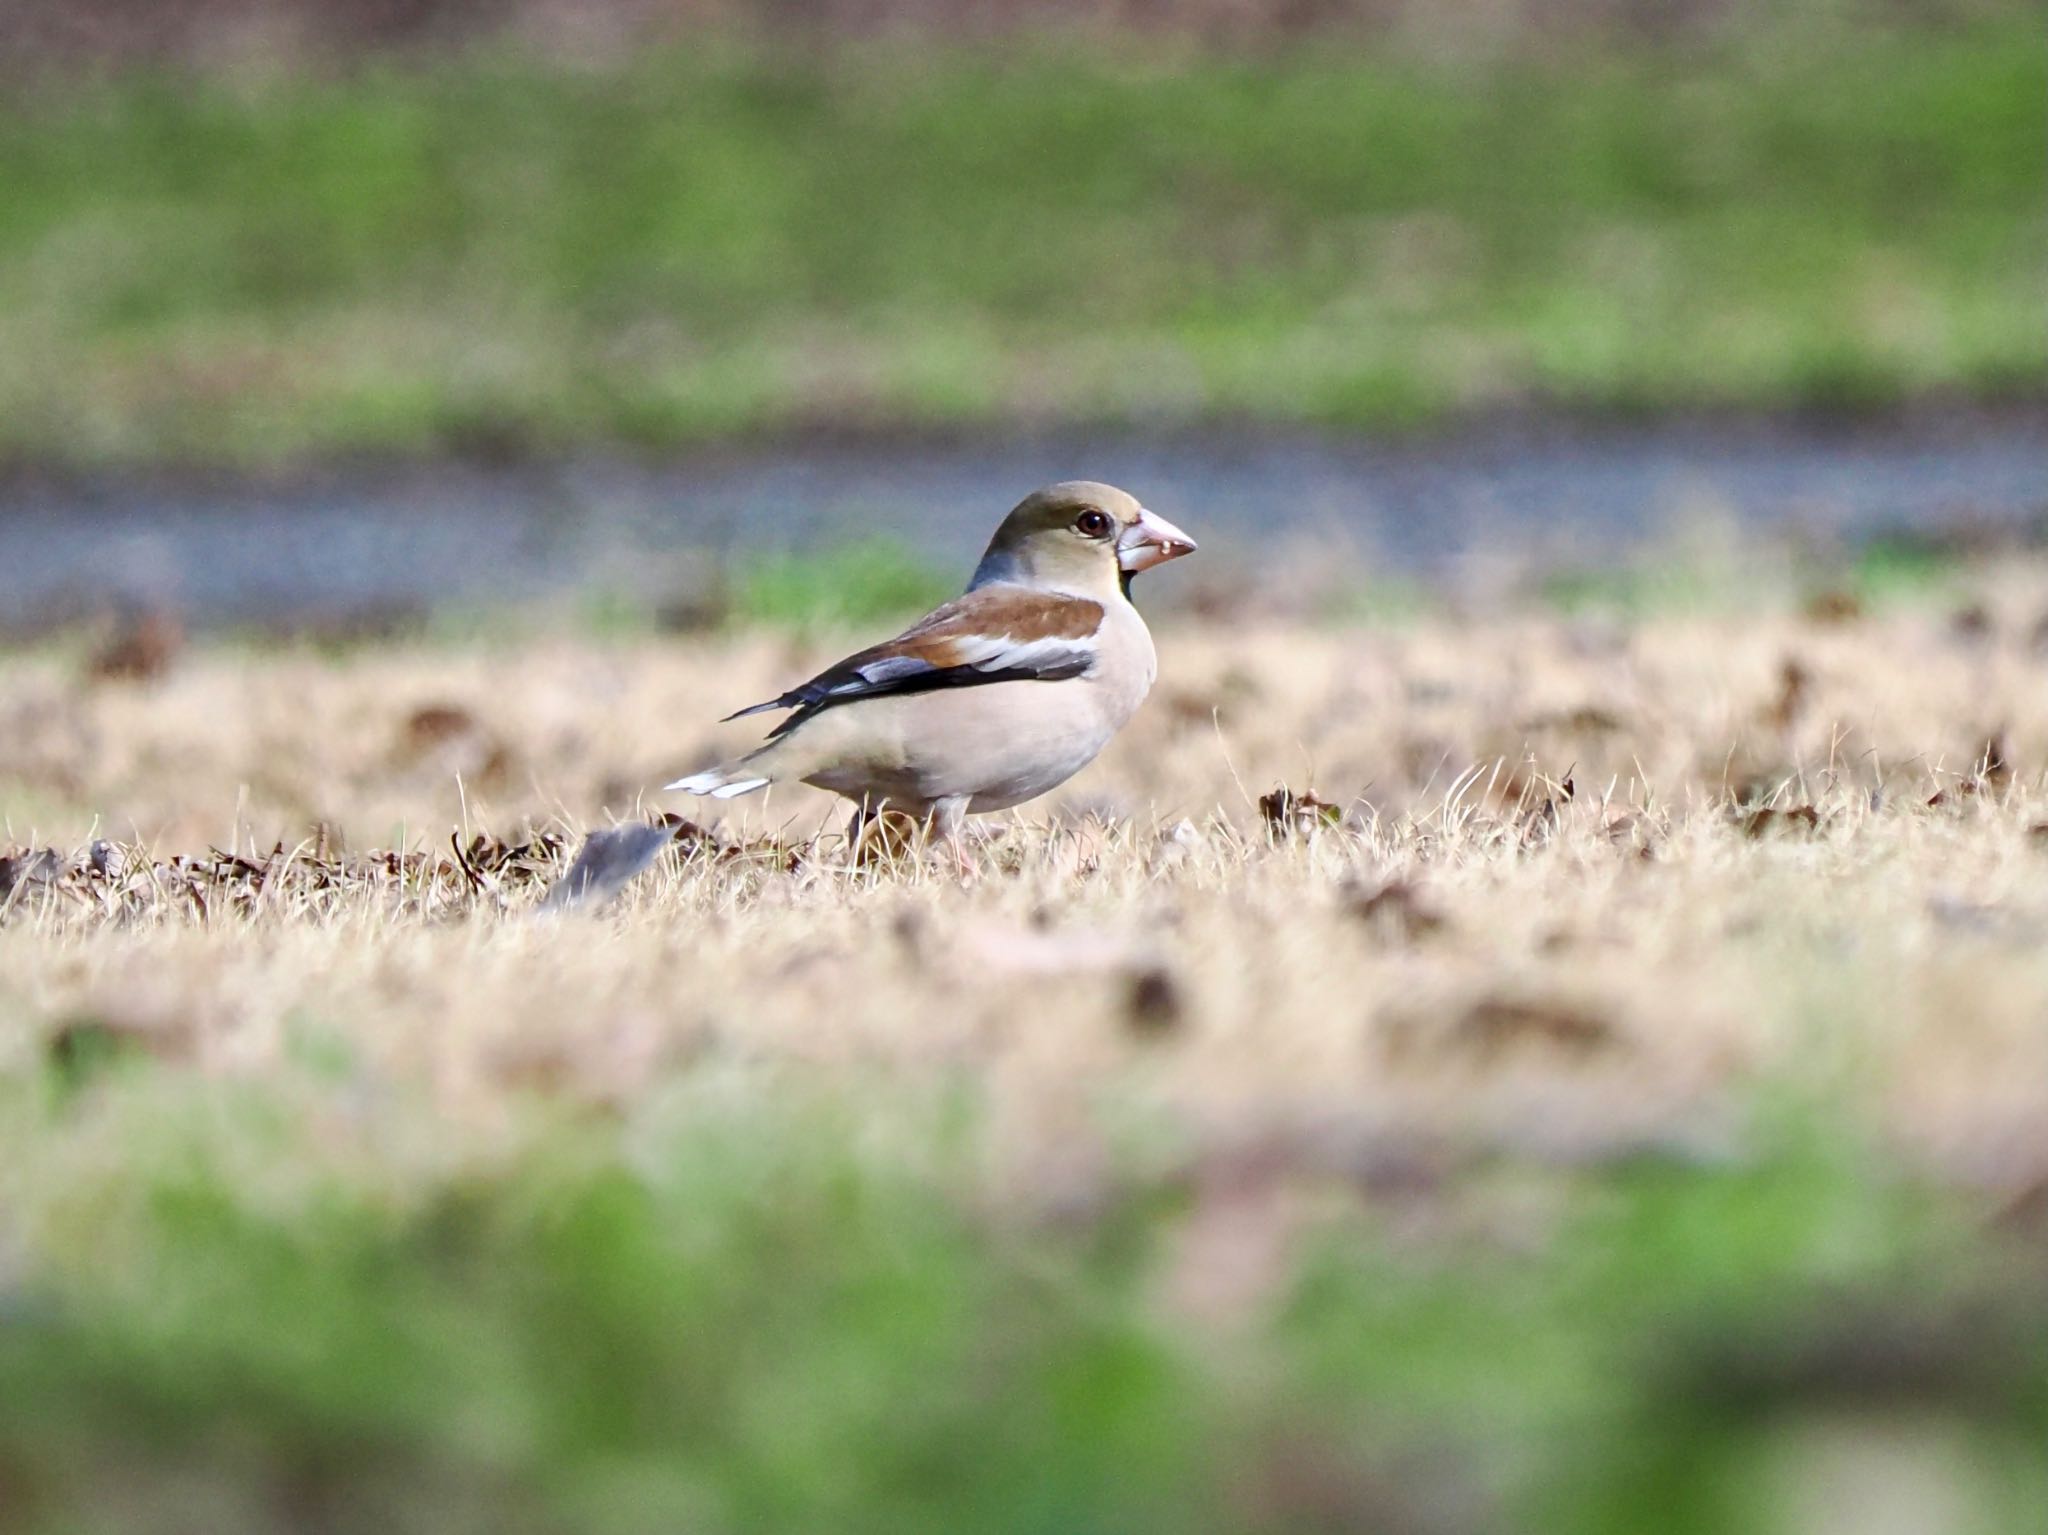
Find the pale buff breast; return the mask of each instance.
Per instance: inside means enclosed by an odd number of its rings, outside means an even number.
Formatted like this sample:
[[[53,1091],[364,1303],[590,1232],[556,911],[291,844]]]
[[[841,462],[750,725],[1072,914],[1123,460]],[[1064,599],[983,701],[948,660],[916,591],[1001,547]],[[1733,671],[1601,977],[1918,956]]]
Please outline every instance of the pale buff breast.
[[[1156,673],[1156,654],[1142,619],[1127,603],[1116,603],[1105,616],[1099,664],[1086,676],[1054,682],[1013,681],[868,700],[824,711],[800,729],[789,744],[821,767],[800,775],[805,782],[855,798],[887,799],[912,810],[946,799],[964,799],[974,813],[1005,809],[1047,793],[1091,762],[1142,704]]]

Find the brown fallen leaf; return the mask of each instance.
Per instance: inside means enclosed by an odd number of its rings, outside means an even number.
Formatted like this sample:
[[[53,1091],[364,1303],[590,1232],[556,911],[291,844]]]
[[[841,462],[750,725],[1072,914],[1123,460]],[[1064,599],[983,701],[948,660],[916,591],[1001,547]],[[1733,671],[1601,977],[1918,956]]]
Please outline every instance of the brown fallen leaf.
[[[1370,891],[1354,887],[1346,903],[1351,914],[1360,920],[1382,942],[1397,943],[1414,942],[1434,935],[1448,927],[1447,919],[1425,899],[1419,886],[1407,880],[1393,879]]]
[[[1125,996],[1125,1018],[1133,1033],[1148,1037],[1162,1036],[1178,1029],[1184,1019],[1186,1009],[1179,985],[1163,966],[1151,966],[1138,971],[1130,977]]]
[[[1608,1017],[1566,999],[1487,994],[1448,1016],[1434,1011],[1395,1012],[1381,1018],[1379,1033],[1389,1063],[1428,1058],[1474,1058],[1486,1062],[1512,1048],[1535,1046],[1582,1056],[1620,1043],[1622,1036]]]
[[[1985,741],[1975,755],[1970,776],[1961,777],[1925,801],[1930,808],[1954,808],[1966,799],[2006,787],[2012,782],[2014,771],[2006,732],[2002,727]]]
[[[1336,825],[1342,816],[1341,808],[1319,798],[1311,790],[1298,794],[1283,785],[1261,797],[1258,803],[1264,823],[1272,834],[1282,837],[1308,838],[1320,829]]]
[[[1570,804],[1575,796],[1575,782],[1568,772],[1553,794],[1546,794],[1542,800],[1525,811],[1520,818],[1520,832],[1524,846],[1535,846],[1545,842],[1558,826],[1560,818],[1560,806]]]
[[[1816,832],[1821,818],[1816,807],[1809,803],[1782,810],[1770,807],[1757,808],[1743,817],[1742,826],[1746,837],[1757,840],[1774,835],[1790,835]]]
[[[1864,617],[1865,609],[1862,599],[1853,592],[1838,588],[1819,591],[1807,600],[1803,610],[1804,616],[1811,622],[1822,625],[1846,625]]]
[[[852,862],[859,868],[885,867],[899,864],[915,856],[924,839],[924,825],[918,818],[902,811],[887,809],[866,818],[861,826],[852,854]]]
[[[88,672],[93,679],[105,681],[149,681],[165,676],[185,645],[185,632],[174,614],[152,608],[125,618],[88,660]]]
[[[1160,703],[1161,712],[1177,728],[1183,730],[1208,727],[1227,718],[1227,702],[1218,694],[1177,688],[1167,693]]]
[[[517,762],[511,749],[466,708],[447,704],[430,704],[415,709],[403,722],[392,754],[401,766],[427,769],[439,775],[458,775],[486,787],[502,787],[512,776]]]
[[[732,595],[722,583],[709,583],[678,593],[658,606],[655,615],[656,626],[664,633],[695,635],[717,630],[731,620],[734,611]]]
[[[52,848],[26,850],[0,858],[0,901],[5,901],[18,890],[30,885],[55,885],[63,873],[63,861]]]
[[[1600,735],[1612,734],[1625,728],[1625,722],[1619,714],[1600,705],[1586,704],[1570,709],[1532,716],[1520,726],[1525,733],[1553,730],[1571,734]]]
[[[1612,1024],[1603,1017],[1564,1002],[1489,997],[1473,1003],[1457,1021],[1455,1032],[1464,1042],[1490,1052],[1519,1041],[1532,1040],[1581,1052],[1611,1044],[1618,1038]]]
[[[715,856],[726,844],[718,832],[693,820],[673,812],[663,812],[657,821],[668,830],[673,841],[686,861],[699,856]]]
[[[482,726],[468,710],[452,705],[427,705],[416,709],[408,717],[403,728],[404,741],[408,749],[417,754],[445,742],[481,732]]]

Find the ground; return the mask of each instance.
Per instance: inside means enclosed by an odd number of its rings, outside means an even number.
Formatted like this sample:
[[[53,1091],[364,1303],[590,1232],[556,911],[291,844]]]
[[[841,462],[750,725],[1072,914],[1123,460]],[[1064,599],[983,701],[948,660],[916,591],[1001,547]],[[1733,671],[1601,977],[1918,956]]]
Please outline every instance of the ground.
[[[1546,577],[1517,563],[1552,532],[1529,517],[1428,590],[1277,535],[1160,588],[1158,692],[1104,759],[1054,797],[984,824],[971,882],[908,838],[847,849],[843,808],[803,791],[719,807],[654,791],[759,734],[717,719],[810,673],[933,593],[920,553],[749,539],[706,589],[645,612],[626,595],[345,627],[299,612],[259,637],[201,609],[0,640],[0,1531],[166,1535],[1321,1532],[2001,1532],[2039,1525],[2048,1421],[2048,564],[1952,507],[1940,531],[1795,554],[1735,531]],[[1348,435],[1676,412],[1959,419],[2042,396],[2039,15],[2021,0],[1783,5],[1133,3],[1100,28],[996,34],[979,0],[781,3],[34,0],[1,21],[0,496],[33,524],[52,482],[72,500],[328,483],[393,464],[598,462],[809,434],[1130,433],[1278,424]],[[658,855],[613,901],[562,902],[591,835],[650,838]],[[111,604],[147,549],[115,539],[85,600]]]
[[[45,644],[0,671],[0,766],[14,847],[0,941],[0,1488],[49,1528],[376,1528],[1641,1529],[1841,1529],[1875,1506],[1918,1530],[2005,1529],[2039,1500],[2048,1307],[2038,1281],[2048,1180],[2047,697],[2038,684],[2048,571],[2019,558],[1896,593],[1746,591],[1676,606],[1447,606],[1341,625],[1271,610],[1160,621],[1161,686],[1104,760],[1051,800],[987,822],[973,883],[911,848],[850,860],[832,803],[807,793],[708,807],[651,788],[749,737],[711,721],[837,653],[846,636],[733,632],[306,647]],[[695,818],[612,909],[536,914],[587,829],[666,813]]]

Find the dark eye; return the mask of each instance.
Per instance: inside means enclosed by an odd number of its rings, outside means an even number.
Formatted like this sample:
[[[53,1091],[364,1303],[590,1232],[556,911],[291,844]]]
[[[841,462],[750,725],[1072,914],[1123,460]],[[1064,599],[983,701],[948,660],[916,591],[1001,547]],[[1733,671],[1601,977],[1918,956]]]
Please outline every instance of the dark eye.
[[[1081,513],[1074,524],[1076,530],[1086,537],[1099,538],[1107,536],[1113,526],[1110,517],[1100,510],[1091,508]]]

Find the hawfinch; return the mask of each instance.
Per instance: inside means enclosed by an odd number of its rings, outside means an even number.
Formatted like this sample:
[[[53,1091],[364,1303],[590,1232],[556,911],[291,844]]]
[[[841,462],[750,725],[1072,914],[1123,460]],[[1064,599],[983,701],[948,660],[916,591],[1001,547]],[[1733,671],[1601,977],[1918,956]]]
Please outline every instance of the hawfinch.
[[[855,801],[854,839],[867,819],[886,807],[925,819],[957,849],[964,815],[1006,809],[1044,794],[1086,766],[1135,712],[1154,682],[1157,658],[1146,626],[1128,596],[1134,574],[1195,550],[1193,540],[1120,489],[1080,480],[1051,485],[1024,499],[999,526],[962,597],[941,606],[889,641],[858,652],[779,696],[727,717],[788,709],[763,746],[735,761],[699,772],[667,787],[726,799],[792,779],[833,791]]]

